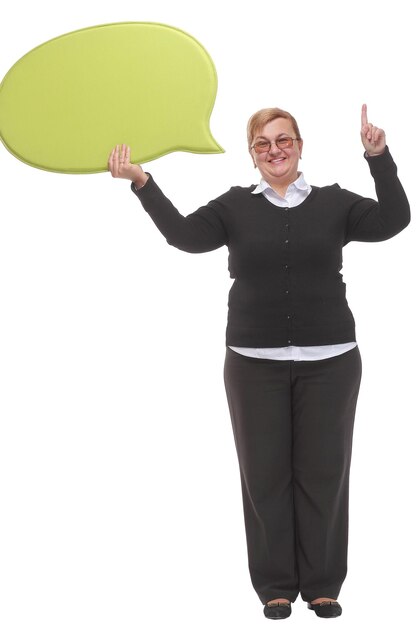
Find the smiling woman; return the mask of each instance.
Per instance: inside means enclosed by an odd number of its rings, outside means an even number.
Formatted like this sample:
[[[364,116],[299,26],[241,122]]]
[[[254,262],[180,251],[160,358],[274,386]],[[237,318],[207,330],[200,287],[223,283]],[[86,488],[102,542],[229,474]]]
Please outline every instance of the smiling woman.
[[[248,125],[248,138],[249,148],[254,164],[258,168],[264,179],[278,194],[284,197],[288,186],[298,178],[298,162],[301,157],[303,142],[301,138],[297,122],[294,117],[285,111],[275,108],[261,110],[250,118]]]
[[[185,217],[173,205],[143,168],[130,162],[130,149],[125,145],[112,149],[108,164],[113,177],[131,180],[131,188],[169,244],[188,252],[206,252],[227,245],[229,250],[229,270],[234,282],[229,294],[224,378],[241,478],[250,577],[268,618],[277,619],[288,617],[298,594],[319,617],[337,617],[343,611],[337,599],[347,572],[349,477],[355,411],[361,377],[361,359],[356,340],[354,319],[345,296],[345,286],[340,273],[343,246],[352,241],[383,241],[399,233],[410,221],[409,205],[382,130],[368,123],[365,104],[362,110],[361,137],[371,174],[375,180],[378,201],[342,189],[336,184],[319,188],[308,184],[298,166],[303,144],[296,121],[290,114],[277,108],[260,110],[248,122],[248,142],[250,154],[263,179],[256,185],[234,188]]]

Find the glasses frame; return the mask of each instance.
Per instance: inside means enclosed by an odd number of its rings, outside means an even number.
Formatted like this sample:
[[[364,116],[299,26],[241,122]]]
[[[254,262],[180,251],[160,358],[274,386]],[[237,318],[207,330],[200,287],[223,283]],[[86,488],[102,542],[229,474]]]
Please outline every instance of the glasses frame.
[[[285,149],[292,148],[294,144],[294,141],[301,141],[301,138],[295,137],[280,137],[282,138],[272,141],[266,140],[262,140],[259,142],[253,144],[250,149],[254,149],[257,154],[261,154],[265,153],[270,152],[272,145],[275,144],[278,149]],[[264,143],[269,144],[268,148],[264,150],[256,150],[257,143],[261,143],[260,142]],[[290,142],[288,146],[283,147],[279,146],[280,141]]]

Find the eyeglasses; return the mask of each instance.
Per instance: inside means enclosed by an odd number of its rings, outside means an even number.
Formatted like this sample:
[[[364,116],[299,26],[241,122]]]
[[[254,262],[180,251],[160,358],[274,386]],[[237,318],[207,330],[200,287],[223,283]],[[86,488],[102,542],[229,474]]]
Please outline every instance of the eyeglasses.
[[[270,151],[272,144],[275,144],[279,149],[292,148],[295,140],[300,142],[299,138],[286,137],[282,137],[275,141],[261,140],[252,145],[250,149],[254,149],[257,154],[265,153]]]

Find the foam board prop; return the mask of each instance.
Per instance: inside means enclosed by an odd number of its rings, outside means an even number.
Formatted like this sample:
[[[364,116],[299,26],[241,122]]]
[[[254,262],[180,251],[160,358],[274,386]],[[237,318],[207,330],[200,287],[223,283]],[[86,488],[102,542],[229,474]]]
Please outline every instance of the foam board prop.
[[[187,33],[168,25],[144,22],[129,22],[101,25],[72,32],[43,43],[22,57],[7,73],[0,86],[0,137],[6,148],[16,157],[29,165],[49,171],[71,173],[106,172],[108,155],[115,145],[125,143],[132,147],[132,162],[146,162],[171,152],[219,153],[224,151],[210,134],[209,122],[217,91],[217,77],[213,61],[200,43]]]

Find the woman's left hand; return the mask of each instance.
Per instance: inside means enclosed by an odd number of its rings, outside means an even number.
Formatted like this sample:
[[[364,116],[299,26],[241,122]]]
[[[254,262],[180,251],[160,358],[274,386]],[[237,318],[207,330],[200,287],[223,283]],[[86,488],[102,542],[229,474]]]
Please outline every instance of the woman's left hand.
[[[369,123],[367,117],[367,104],[362,104],[361,127],[361,137],[364,148],[369,156],[376,156],[383,153],[386,145],[385,132],[381,129]]]

